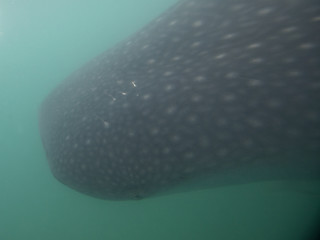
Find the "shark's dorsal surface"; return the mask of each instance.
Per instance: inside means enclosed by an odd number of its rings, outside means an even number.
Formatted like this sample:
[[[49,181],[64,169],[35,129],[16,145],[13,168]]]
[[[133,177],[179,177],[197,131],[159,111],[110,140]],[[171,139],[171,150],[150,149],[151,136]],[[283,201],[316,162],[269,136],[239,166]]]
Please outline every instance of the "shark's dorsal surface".
[[[319,177],[320,117],[320,2],[316,0],[199,0],[195,1],[187,0],[178,3],[131,37],[100,55],[71,75],[46,98],[40,109],[40,132],[51,169],[55,177],[63,183],[81,192],[97,197],[108,199],[135,199],[187,189],[200,188],[209,185],[231,184],[262,180],[271,180],[290,177]]]

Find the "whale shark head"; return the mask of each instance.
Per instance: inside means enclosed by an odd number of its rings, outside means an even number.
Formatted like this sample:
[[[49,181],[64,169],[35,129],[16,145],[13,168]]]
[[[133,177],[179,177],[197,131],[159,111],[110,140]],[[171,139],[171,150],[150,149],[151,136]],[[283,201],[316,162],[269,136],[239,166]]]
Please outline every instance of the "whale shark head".
[[[246,0],[186,0],[179,2],[132,36],[98,56],[73,73],[54,90],[43,102],[40,112],[40,131],[50,167],[54,176],[63,183],[76,190],[92,196],[107,199],[136,199],[205,187],[265,180],[306,177],[319,177],[320,121],[320,33],[320,2],[316,0],[277,1],[269,0],[250,1]]]

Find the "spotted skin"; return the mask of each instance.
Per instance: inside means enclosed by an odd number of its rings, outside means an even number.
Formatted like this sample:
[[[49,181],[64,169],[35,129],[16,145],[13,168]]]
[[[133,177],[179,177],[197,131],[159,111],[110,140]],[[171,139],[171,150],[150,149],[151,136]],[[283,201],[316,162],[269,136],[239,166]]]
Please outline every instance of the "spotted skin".
[[[179,2],[130,38],[103,53],[75,72],[59,85],[43,102],[40,112],[40,132],[52,173],[61,182],[83,193],[101,198],[118,200],[137,199],[179,191],[181,185],[187,190],[195,185],[199,188],[203,187],[202,183],[194,184],[204,177],[217,184],[241,183],[233,176],[240,176],[247,181],[270,180],[301,175],[319,177],[320,121],[320,59],[319,54],[320,34],[320,2],[316,0],[199,0],[195,1],[185,0]],[[223,176],[218,181],[214,176]]]

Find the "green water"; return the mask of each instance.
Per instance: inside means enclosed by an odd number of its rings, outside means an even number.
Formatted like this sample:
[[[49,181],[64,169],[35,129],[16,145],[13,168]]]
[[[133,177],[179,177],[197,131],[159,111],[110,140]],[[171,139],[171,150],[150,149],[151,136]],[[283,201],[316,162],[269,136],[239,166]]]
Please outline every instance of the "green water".
[[[93,57],[133,33],[172,4],[174,0],[151,1],[147,0],[54,0],[0,0],[0,240],[74,240],[97,240],[104,239],[117,240],[212,239],[279,240],[288,239],[292,240],[307,239],[316,225],[320,207],[319,182],[299,183],[269,182],[199,191],[137,201],[112,202],[95,199],[73,191],[61,184],[53,178],[48,167],[40,140],[37,125],[38,108],[45,96],[62,80],[74,70]]]

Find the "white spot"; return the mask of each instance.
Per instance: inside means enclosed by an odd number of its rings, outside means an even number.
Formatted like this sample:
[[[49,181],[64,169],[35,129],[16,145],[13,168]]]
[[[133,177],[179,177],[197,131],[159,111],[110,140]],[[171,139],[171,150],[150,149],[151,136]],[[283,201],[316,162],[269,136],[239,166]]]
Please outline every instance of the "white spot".
[[[234,38],[236,34],[232,33],[228,34],[224,36],[223,35],[223,39],[225,39],[225,40]]]
[[[174,89],[174,86],[171,84],[167,84],[165,87],[166,92],[167,91],[170,91]]]
[[[226,55],[227,54],[224,53],[220,54],[214,57],[217,59],[221,59],[225,57]]]
[[[107,94],[112,100],[112,104],[115,100],[116,102],[116,98],[109,94]]]
[[[200,95],[196,94],[194,95],[193,95],[191,99],[193,103],[194,102],[199,102],[203,99],[202,98]]]
[[[231,102],[235,100],[236,98],[237,97],[233,94],[225,94],[223,97],[223,101],[227,102]]]
[[[263,62],[263,59],[261,58],[255,58],[250,61],[250,62],[255,64]]]
[[[109,128],[110,127],[110,123],[106,121],[103,121],[103,124],[105,128]]]
[[[249,49],[252,49],[261,47],[261,44],[259,43],[254,43],[249,45],[248,46],[247,48]]]
[[[147,100],[151,98],[151,95],[149,94],[145,94],[145,96],[144,94],[142,98],[145,100]]]
[[[289,129],[288,131],[287,129],[287,134],[293,136],[299,136],[300,135],[300,131],[297,129]]]
[[[170,26],[172,26],[176,24],[177,22],[178,21],[174,20],[170,22],[169,25]]]
[[[206,136],[201,136],[199,140],[200,145],[201,147],[205,147],[205,148],[210,146],[210,142]]]
[[[238,74],[235,72],[230,72],[228,73],[227,73],[225,77],[231,79],[237,77]]]
[[[136,87],[136,85],[135,81],[133,81],[130,83],[134,86],[132,87]]]
[[[282,104],[280,100],[276,99],[269,99],[267,102],[267,106],[271,108],[277,108],[281,107]]]
[[[197,42],[192,43],[191,47],[196,47],[200,46],[201,42],[197,41]]]
[[[160,37],[163,38],[167,38],[167,35],[165,34],[161,34]]]
[[[282,60],[284,61],[282,62],[287,63],[292,63],[296,61],[295,58],[289,57]]]
[[[177,61],[181,59],[181,57],[180,56],[176,56],[172,58],[173,61]]]
[[[190,159],[194,158],[194,153],[192,152],[188,152],[184,154],[184,158]]]
[[[157,135],[159,133],[159,129],[157,128],[152,128],[151,131],[152,136],[153,135]]]
[[[84,164],[81,164],[81,168],[82,170],[86,170],[87,168],[88,167]]]
[[[294,71],[290,71],[286,74],[290,77],[297,77],[301,75],[301,72],[300,71],[296,71],[292,70]]]
[[[311,43],[305,43],[303,44],[302,44],[298,47],[301,49],[306,50],[311,49],[315,47],[315,45]]]
[[[220,140],[228,140],[232,138],[232,136],[230,134],[226,133],[219,133],[215,136]]]
[[[187,68],[183,70],[185,71],[183,72],[187,72],[185,73],[190,72],[193,70],[191,68]]]
[[[228,123],[227,119],[223,118],[219,118],[218,120],[217,118],[217,125],[220,126],[226,126]]]
[[[251,118],[247,119],[247,121],[251,126],[256,128],[261,127],[263,126],[263,122],[261,120],[254,118]]]
[[[128,94],[125,92],[121,92],[121,94],[125,96],[126,95]]]
[[[307,113],[306,116],[307,119],[313,121],[319,121],[319,115],[315,112],[313,112],[311,111]]]
[[[195,27],[199,27],[203,25],[203,21],[199,20],[198,20],[194,22],[192,26]]]
[[[224,28],[228,28],[226,27],[230,26],[231,22],[230,20],[224,20],[226,21],[222,21],[222,24],[221,22],[220,27]]]
[[[147,62],[147,64],[154,64],[155,63],[155,59],[149,59]]]
[[[248,148],[251,148],[253,145],[253,141],[250,139],[244,139],[243,141],[243,145]]]
[[[165,154],[169,154],[171,151],[171,149],[167,147],[166,147],[161,151]]]
[[[142,49],[146,49],[149,48],[149,44],[148,46],[147,44],[143,46]]]
[[[179,42],[181,39],[177,37],[174,37],[172,40],[172,42]]]
[[[197,116],[195,115],[191,115],[187,117],[187,121],[190,123],[195,123],[197,120]]]
[[[315,90],[320,88],[320,83],[318,82],[314,82],[316,83],[313,83],[309,86],[313,89],[315,89]]]
[[[192,36],[197,37],[202,36],[206,33],[202,31],[198,31],[200,32],[197,32]]]
[[[179,142],[181,139],[179,135],[173,135],[171,138],[172,141],[175,142]]]
[[[230,8],[234,11],[238,11],[245,7],[245,5],[243,4],[236,4],[234,5]]]
[[[170,76],[174,73],[170,71],[165,72],[163,75],[166,76]]]
[[[207,51],[201,51],[201,53],[200,51],[198,55],[200,56],[204,56],[210,53]]]
[[[191,173],[195,171],[196,170],[192,167],[188,167],[184,169],[184,173]]]
[[[176,107],[175,106],[171,106],[167,108],[166,111],[167,114],[172,114],[176,111]]]
[[[258,79],[252,79],[248,81],[248,85],[251,86],[260,86],[264,83],[260,80]]]
[[[258,11],[258,15],[266,15],[272,12],[273,11],[272,8],[264,8]]]
[[[116,81],[118,85],[120,85],[124,83],[123,80],[118,80]],[[106,91],[105,92],[106,94]]]
[[[219,149],[217,153],[218,156],[223,157],[227,155],[228,154],[228,150],[226,149]]]
[[[197,76],[193,79],[197,82],[202,82],[206,79],[202,76],[200,74],[199,76]]]
[[[281,31],[285,33],[289,33],[295,31],[297,28],[293,26],[285,28]]]
[[[167,163],[164,167],[164,171],[167,172],[168,172],[173,168],[169,165]]]

